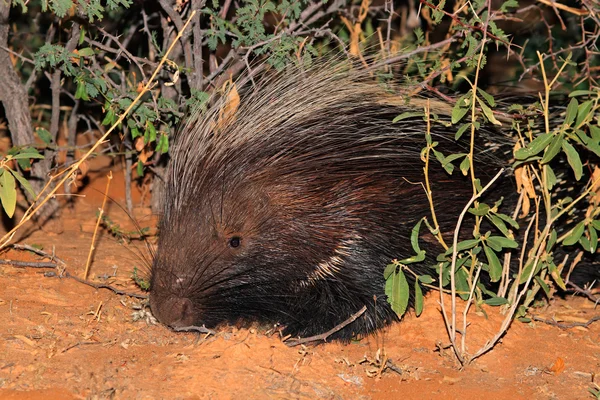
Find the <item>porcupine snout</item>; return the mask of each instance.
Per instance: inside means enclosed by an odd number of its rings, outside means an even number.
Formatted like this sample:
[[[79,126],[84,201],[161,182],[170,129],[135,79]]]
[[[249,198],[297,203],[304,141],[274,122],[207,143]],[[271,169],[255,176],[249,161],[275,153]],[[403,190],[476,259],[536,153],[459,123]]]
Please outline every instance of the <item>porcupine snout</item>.
[[[193,305],[190,299],[173,296],[159,302],[156,301],[156,297],[152,296],[150,298],[150,303],[152,311],[159,321],[166,325],[176,328],[190,326],[194,323]]]
[[[155,279],[152,284],[153,288],[150,294],[150,305],[153,315],[163,324],[173,327],[182,327],[194,325],[194,309],[192,301],[186,297],[185,292],[181,289],[184,279],[173,276],[174,282],[162,279]]]

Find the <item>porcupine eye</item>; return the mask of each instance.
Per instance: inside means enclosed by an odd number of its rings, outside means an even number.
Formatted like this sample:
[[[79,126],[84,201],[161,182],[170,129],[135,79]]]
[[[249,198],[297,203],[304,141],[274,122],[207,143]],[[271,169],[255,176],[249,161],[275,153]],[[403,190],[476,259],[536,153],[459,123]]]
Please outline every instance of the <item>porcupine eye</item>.
[[[236,236],[233,236],[229,241],[229,246],[233,248],[236,248],[240,246],[241,242],[241,238]]]

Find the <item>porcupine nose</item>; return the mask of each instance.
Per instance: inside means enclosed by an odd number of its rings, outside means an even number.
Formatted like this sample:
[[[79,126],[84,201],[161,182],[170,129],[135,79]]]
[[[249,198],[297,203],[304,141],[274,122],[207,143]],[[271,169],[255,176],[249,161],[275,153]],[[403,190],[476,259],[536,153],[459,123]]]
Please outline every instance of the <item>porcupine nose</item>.
[[[160,322],[166,325],[176,328],[190,326],[194,324],[193,306],[192,302],[186,298],[176,297],[174,296],[162,301],[157,301],[151,297],[151,308],[153,313]]]

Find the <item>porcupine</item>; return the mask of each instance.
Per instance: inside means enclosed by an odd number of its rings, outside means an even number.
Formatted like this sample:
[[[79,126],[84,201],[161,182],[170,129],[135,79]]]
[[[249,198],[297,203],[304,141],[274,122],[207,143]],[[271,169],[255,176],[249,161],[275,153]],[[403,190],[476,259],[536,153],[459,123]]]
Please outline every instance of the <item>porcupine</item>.
[[[385,298],[383,270],[390,260],[411,256],[410,232],[418,220],[429,213],[429,204],[422,184],[424,177],[421,149],[425,146],[426,124],[421,115],[392,124],[393,117],[416,108],[393,100],[363,68],[338,68],[326,63],[305,70],[295,66],[257,83],[243,94],[239,108],[228,118],[224,118],[225,99],[218,100],[208,112],[191,114],[175,140],[167,176],[166,204],[161,222],[158,246],[152,270],[150,302],[153,313],[163,323],[175,327],[243,321],[278,322],[289,334],[303,336],[319,334],[341,323],[366,305],[368,311],[331,337],[346,339],[373,331],[398,318]],[[460,212],[472,194],[471,181],[460,174],[448,175],[438,163],[431,162],[429,176],[438,209],[438,222],[442,232],[451,232]],[[484,181],[491,178],[512,156],[513,139],[495,129],[483,128],[478,133],[477,172]],[[454,140],[455,128],[433,123],[430,133],[445,153],[464,151]],[[441,248],[433,237],[420,241],[429,258],[439,253]],[[417,274],[431,273],[428,262],[411,266]],[[516,190],[504,179],[505,195]],[[413,275],[406,274],[412,288]]]

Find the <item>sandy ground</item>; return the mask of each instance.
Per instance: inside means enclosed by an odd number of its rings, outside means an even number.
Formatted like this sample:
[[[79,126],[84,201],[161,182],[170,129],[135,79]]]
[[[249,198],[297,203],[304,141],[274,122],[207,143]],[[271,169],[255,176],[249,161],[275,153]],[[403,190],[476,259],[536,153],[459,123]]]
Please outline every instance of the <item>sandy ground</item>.
[[[214,336],[173,332],[144,318],[133,321],[143,301],[105,289],[95,289],[69,278],[59,278],[53,269],[21,268],[0,264],[0,399],[274,399],[592,399],[589,389],[600,382],[600,323],[564,330],[541,323],[515,323],[493,350],[462,370],[458,366],[450,350],[438,350],[448,342],[435,293],[427,297],[423,316],[408,315],[403,321],[376,335],[351,344],[330,343],[314,346],[289,348],[265,328],[243,329],[224,327]],[[38,230],[18,239],[18,243],[39,245],[63,259],[70,274],[82,275],[87,258],[97,211],[102,199],[101,193],[87,189],[71,210],[65,210],[62,219],[63,233]],[[144,248],[140,242],[122,245],[104,230],[99,240],[90,276],[94,280],[130,292],[142,293],[131,281],[132,269],[143,265],[133,252]],[[571,322],[585,321],[600,313],[588,299],[570,297],[556,300],[535,311],[540,317]],[[503,317],[497,308],[486,308],[486,314],[471,312],[467,340],[468,350],[473,353],[498,330]],[[44,261],[30,252],[11,250],[0,255],[0,259]],[[108,216],[127,229],[131,225],[122,210],[113,205],[108,208]],[[122,178],[116,175],[109,195],[123,204]],[[138,208],[135,213],[142,226],[154,226],[147,208]],[[92,186],[104,191],[105,177],[100,174]],[[388,359],[390,368],[381,368],[381,360]]]

